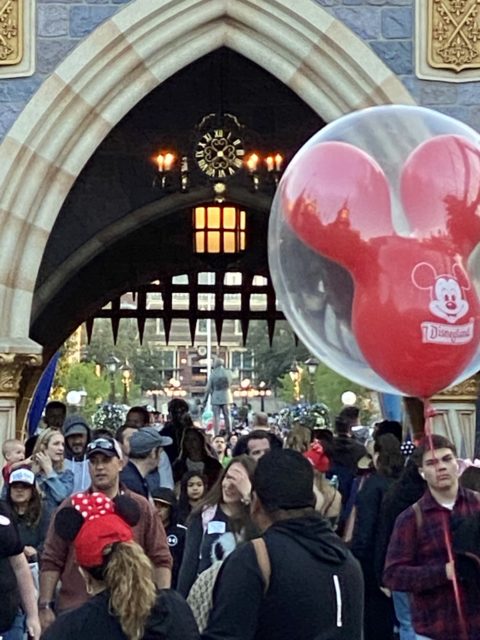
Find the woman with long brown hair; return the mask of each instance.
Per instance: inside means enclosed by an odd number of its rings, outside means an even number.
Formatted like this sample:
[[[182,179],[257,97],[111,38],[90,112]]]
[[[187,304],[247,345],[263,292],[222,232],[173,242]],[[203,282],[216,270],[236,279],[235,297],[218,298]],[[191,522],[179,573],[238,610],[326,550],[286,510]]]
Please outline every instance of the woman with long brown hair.
[[[175,483],[179,483],[184,475],[189,471],[195,471],[206,479],[207,485],[207,489],[211,489],[219,477],[222,472],[222,465],[210,450],[207,445],[206,439],[203,432],[198,427],[187,427],[183,434],[181,446],[181,451],[179,456],[172,466],[173,479]]]
[[[184,554],[178,580],[178,590],[185,598],[197,576],[213,564],[212,551],[216,542],[221,538],[234,546],[257,535],[257,531],[251,520],[249,508],[255,462],[245,454],[234,458],[224,470],[216,483],[197,507],[193,510],[187,523],[188,527]]]
[[[134,541],[131,526],[138,522],[139,514],[137,504],[123,495],[113,501],[100,493],[80,494],[79,500],[72,499],[74,507],[67,507],[59,511],[55,520],[55,527],[58,534],[67,539],[73,536],[77,561],[91,599],[79,608],[59,616],[43,635],[41,640],[107,640],[148,640],[161,637],[167,640],[197,640],[198,633],[194,619],[187,605],[177,593],[171,590],[156,591],[152,564],[140,546]]]

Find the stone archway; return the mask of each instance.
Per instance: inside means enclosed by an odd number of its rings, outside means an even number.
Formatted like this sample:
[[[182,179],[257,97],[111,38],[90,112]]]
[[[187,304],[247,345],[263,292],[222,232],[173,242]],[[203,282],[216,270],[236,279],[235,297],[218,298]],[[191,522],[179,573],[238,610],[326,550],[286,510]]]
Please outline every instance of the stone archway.
[[[2,231],[2,250],[0,260],[0,354],[36,355],[28,361],[35,364],[42,349],[28,338],[34,287],[44,248],[63,202],[80,171],[105,136],[134,105],[155,87],[193,61],[222,46],[229,47],[266,69],[294,92],[327,122],[347,112],[375,104],[396,103],[413,103],[411,96],[398,79],[359,38],[311,0],[296,0],[293,6],[290,0],[200,0],[135,0],[97,29],[71,53],[42,86],[21,114],[0,146],[0,227]],[[11,397],[13,388],[18,386],[18,378],[6,395]],[[12,356],[18,369],[20,360]]]

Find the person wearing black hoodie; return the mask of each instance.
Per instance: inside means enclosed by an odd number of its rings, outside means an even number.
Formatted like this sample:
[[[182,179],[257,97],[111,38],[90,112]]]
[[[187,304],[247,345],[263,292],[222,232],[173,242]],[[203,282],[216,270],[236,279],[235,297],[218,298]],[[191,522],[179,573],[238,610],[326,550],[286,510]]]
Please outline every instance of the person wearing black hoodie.
[[[246,543],[238,547],[225,561],[218,575],[213,594],[213,606],[207,626],[201,636],[202,640],[290,640],[295,637],[304,640],[360,640],[362,636],[363,582],[360,566],[343,543],[332,531],[328,521],[314,511],[313,472],[311,464],[299,452],[284,449],[269,452],[260,459],[254,474],[251,513],[257,524],[264,532],[263,537],[270,570],[265,571],[265,558],[261,569],[253,543]]]
[[[345,505],[348,501],[354,478],[357,472],[357,466],[360,459],[368,454],[365,447],[356,440],[351,434],[351,427],[349,423],[340,417],[336,417],[335,426],[336,435],[330,445],[331,463],[330,469],[327,477],[337,476],[339,483],[338,489],[342,495],[342,504]]]

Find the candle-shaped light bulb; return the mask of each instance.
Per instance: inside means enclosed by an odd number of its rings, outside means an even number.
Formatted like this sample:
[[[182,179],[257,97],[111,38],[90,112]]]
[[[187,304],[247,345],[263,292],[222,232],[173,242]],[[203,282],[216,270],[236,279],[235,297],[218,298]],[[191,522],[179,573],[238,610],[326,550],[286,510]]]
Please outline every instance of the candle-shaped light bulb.
[[[271,156],[267,156],[269,157],[265,158],[265,162],[267,167],[267,171],[271,173],[274,169],[274,158]]]
[[[184,173],[188,172],[188,157],[186,156],[182,156],[181,163],[181,172]]]
[[[246,162],[249,172],[253,173],[257,171],[259,161],[259,157],[256,153],[253,153],[247,158]]]
[[[159,154],[156,158],[157,168],[159,173],[163,173],[164,169],[164,161],[165,159],[163,154]]]
[[[171,170],[175,160],[175,155],[169,152],[167,152],[164,157],[164,169],[165,171],[169,171]]]
[[[281,154],[277,153],[274,158],[275,166],[275,170],[278,172],[280,172],[282,168],[283,160],[283,158]]]

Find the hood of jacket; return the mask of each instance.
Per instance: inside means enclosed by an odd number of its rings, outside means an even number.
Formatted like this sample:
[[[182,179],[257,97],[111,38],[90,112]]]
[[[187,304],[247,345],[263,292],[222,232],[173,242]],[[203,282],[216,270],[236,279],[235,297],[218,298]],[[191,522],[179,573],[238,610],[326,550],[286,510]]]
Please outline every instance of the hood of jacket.
[[[68,437],[78,432],[77,430],[79,426],[86,431],[87,439],[86,445],[91,441],[92,431],[87,422],[82,416],[72,415],[66,418],[63,428],[63,433],[65,440],[65,458],[77,462],[86,460],[86,447],[81,458],[76,458],[69,446],[68,441]]]
[[[356,440],[355,438],[346,436],[338,436],[333,440],[332,451],[332,459],[334,463],[343,465],[349,467],[355,467],[359,459],[367,454],[365,447]]]
[[[285,520],[272,524],[266,532],[266,538],[272,535],[277,536],[284,536],[293,540],[305,549],[317,560],[333,565],[339,565],[343,563],[347,557],[349,552],[345,545],[341,540],[332,530],[329,521],[319,514],[312,514],[311,516],[307,516]]]

